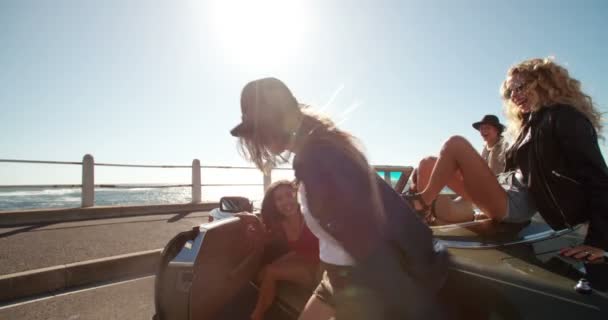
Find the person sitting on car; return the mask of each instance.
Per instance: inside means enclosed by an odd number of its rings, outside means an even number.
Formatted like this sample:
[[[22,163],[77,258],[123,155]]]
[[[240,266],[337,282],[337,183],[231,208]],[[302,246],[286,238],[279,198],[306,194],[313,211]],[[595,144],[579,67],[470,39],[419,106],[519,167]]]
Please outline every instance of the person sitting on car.
[[[503,136],[505,126],[501,124],[497,116],[489,114],[484,116],[481,121],[476,122],[472,124],[473,128],[479,131],[482,138],[485,142],[481,153],[481,156],[495,175],[498,175],[504,171],[505,165],[505,155],[508,148],[508,144]],[[462,184],[462,175],[458,170],[446,184],[460,197],[453,200],[446,197],[436,199],[431,204],[431,211],[441,211],[441,214],[436,214],[428,217],[435,224],[445,224],[453,222],[461,222],[470,218],[474,218],[471,214],[473,210],[472,202]],[[423,190],[427,185],[438,157],[429,156],[422,159],[412,176],[412,182],[409,193],[414,193],[418,190]],[[450,219],[443,221],[435,217],[439,215]]]
[[[505,172],[496,177],[469,142],[459,136],[450,137],[442,147],[428,184],[423,191],[408,198],[423,215],[428,215],[429,205],[457,172],[462,174],[461,186],[480,209],[493,220],[508,222],[524,222],[529,220],[537,211],[553,229],[571,228],[579,223],[590,222],[584,244],[562,250],[561,254],[592,263],[604,263],[608,246],[608,168],[598,145],[598,133],[602,130],[601,114],[590,97],[582,91],[580,82],[570,76],[568,70],[549,59],[532,59],[521,62],[509,69],[501,90],[511,130],[517,135],[515,142],[507,152]],[[603,278],[607,276],[603,271]]]
[[[506,164],[505,155],[508,148],[508,144],[503,135],[505,127],[499,120],[497,116],[490,114],[483,117],[481,121],[476,122],[472,124],[473,128],[479,131],[482,138],[485,142],[480,156],[485,160],[489,167],[495,175],[497,175],[503,172]]]
[[[272,304],[276,293],[276,286],[278,281],[288,281],[312,289],[318,283],[319,255],[319,241],[308,228],[300,211],[300,206],[297,200],[297,189],[293,182],[282,180],[269,185],[263,200],[261,210],[262,220],[266,228],[269,244],[274,244],[275,250],[279,250],[281,255],[263,268],[258,277],[260,286],[257,304],[251,316],[253,320],[263,319],[264,314]]]

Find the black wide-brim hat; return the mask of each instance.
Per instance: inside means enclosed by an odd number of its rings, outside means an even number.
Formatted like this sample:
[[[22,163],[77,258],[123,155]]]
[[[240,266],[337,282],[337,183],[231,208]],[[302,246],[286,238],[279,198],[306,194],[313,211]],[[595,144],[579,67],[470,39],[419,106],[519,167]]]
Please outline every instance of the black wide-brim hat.
[[[231,135],[238,137],[247,137],[253,135],[258,126],[269,125],[277,125],[277,120],[284,114],[292,109],[298,109],[299,104],[288,87],[281,81],[275,78],[262,78],[248,83],[242,90],[240,105],[241,103],[242,118],[241,122],[230,131]]]
[[[482,119],[481,121],[473,123],[472,125],[476,130],[480,130],[479,129],[482,124],[489,124],[495,127],[501,132],[505,129],[505,126],[499,122],[499,120],[497,116],[493,115],[489,114],[491,115],[485,115]]]

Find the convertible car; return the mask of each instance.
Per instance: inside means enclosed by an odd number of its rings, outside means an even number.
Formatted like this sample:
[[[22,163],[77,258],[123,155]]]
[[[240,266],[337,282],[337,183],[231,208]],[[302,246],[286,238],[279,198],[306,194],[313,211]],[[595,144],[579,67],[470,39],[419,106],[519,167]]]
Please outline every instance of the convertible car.
[[[458,224],[431,227],[434,235],[452,253],[447,283],[441,293],[441,299],[455,319],[570,319],[576,317],[587,319],[608,319],[608,293],[597,289],[593,282],[585,279],[588,266],[578,261],[561,257],[558,253],[560,248],[581,243],[585,232],[585,226],[562,230],[552,230],[538,215],[527,224],[502,224],[486,219]],[[253,280],[265,261],[269,249],[264,247],[260,225],[245,223],[235,216],[199,226],[176,236],[165,248],[156,279],[155,297],[156,309],[155,319],[222,319],[233,320],[248,319],[256,301],[257,285]],[[285,283],[280,285],[277,299],[265,319],[297,319],[313,288],[303,288]],[[402,191],[411,172],[411,167],[384,167],[375,169],[398,191]],[[227,211],[240,211],[239,203],[245,208],[251,204],[247,199],[235,197],[221,201],[221,209]]]

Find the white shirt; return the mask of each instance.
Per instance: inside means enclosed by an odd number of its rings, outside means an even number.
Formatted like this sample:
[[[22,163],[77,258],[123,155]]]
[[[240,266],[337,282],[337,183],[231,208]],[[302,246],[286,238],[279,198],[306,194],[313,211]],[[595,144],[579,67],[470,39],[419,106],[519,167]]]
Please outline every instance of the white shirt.
[[[503,137],[500,137],[494,146],[490,147],[486,144],[485,144],[481,153],[481,156],[486,162],[494,174],[497,175],[503,172],[505,168],[506,162],[506,152],[508,148],[508,144]]]
[[[311,215],[306,198],[306,192],[303,183],[300,183],[298,194],[298,200],[300,204],[302,213],[309,229],[319,240],[319,244],[320,260],[329,264],[343,266],[351,266],[355,264],[354,260],[333,237],[324,230],[316,219]]]

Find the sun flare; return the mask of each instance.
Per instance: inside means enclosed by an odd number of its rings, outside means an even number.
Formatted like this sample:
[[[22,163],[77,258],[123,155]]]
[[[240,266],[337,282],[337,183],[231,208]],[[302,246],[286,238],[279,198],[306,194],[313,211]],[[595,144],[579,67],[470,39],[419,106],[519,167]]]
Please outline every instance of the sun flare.
[[[218,0],[212,2],[209,11],[212,31],[219,41],[223,49],[222,53],[233,62],[256,67],[270,67],[285,63],[295,56],[299,51],[304,40],[307,27],[306,7],[303,0]]]

